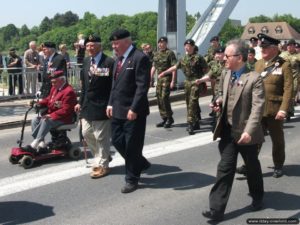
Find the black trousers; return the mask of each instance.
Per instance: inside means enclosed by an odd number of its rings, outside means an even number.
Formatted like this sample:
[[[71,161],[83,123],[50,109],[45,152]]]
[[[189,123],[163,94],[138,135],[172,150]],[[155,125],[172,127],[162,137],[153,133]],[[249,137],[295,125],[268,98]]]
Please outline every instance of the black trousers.
[[[220,213],[224,213],[230,194],[235,174],[238,153],[240,153],[245,161],[247,172],[247,180],[250,196],[255,200],[261,200],[263,197],[264,191],[262,174],[261,167],[260,163],[258,159],[258,145],[240,145],[236,144],[234,140],[230,136],[230,129],[226,129],[225,135],[221,139],[219,143],[219,150],[221,155],[221,159],[218,165],[217,169],[217,173],[216,182],[211,190],[209,198],[211,211],[212,210],[216,211]]]
[[[117,150],[125,160],[125,178],[126,182],[131,183],[136,183],[139,181],[141,172],[145,166],[149,163],[145,157],[142,154],[144,143],[146,124],[146,116],[142,117],[137,116],[137,119],[132,121],[114,118],[112,118],[112,125],[111,123],[112,130],[112,143]]]

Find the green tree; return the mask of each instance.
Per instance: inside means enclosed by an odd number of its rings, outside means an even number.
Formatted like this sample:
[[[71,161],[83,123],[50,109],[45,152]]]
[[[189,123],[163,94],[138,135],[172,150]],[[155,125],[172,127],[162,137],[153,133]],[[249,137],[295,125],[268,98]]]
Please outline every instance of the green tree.
[[[51,30],[52,28],[52,21],[47,17],[45,17],[42,21],[39,27],[39,31],[41,35],[42,34],[46,32]]]
[[[268,22],[272,22],[272,19],[269,17],[262,15],[260,15],[255,17],[249,18],[249,22],[252,23],[261,23]]]
[[[191,30],[195,24],[196,22],[196,20],[197,18],[188,14],[187,12],[186,14],[186,33],[188,34]]]
[[[227,43],[230,40],[235,38],[239,38],[242,35],[243,31],[243,27],[239,26],[237,26],[233,25],[231,21],[228,19],[225,23],[219,35],[221,40],[222,40],[223,44]]]
[[[24,24],[20,29],[20,36],[23,37],[24,37],[30,34],[30,31],[28,27]]]
[[[63,27],[61,26],[67,27],[71,26],[77,23],[79,19],[78,15],[73,13],[70,11],[67,12],[63,14],[60,14],[58,13],[54,16],[53,21],[53,27]]]
[[[4,42],[6,42],[10,41],[15,37],[19,36],[19,32],[15,25],[13,24],[9,24],[2,29],[3,37]]]

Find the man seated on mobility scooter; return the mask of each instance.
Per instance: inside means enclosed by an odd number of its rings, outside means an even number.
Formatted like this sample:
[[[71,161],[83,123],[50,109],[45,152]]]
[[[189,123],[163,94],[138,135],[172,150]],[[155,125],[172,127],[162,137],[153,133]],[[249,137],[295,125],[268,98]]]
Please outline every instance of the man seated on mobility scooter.
[[[46,108],[45,112],[38,116],[33,119],[31,123],[32,131],[32,135],[34,139],[31,144],[21,148],[23,150],[29,152],[36,153],[38,149],[44,149],[46,146],[45,141],[45,137],[49,131],[51,131],[52,137],[52,142],[54,138],[58,139],[60,135],[67,135],[65,134],[61,134],[57,131],[52,131],[50,130],[64,124],[70,124],[73,122],[74,114],[74,106],[76,105],[77,101],[76,95],[72,87],[67,83],[67,79],[62,70],[57,70],[59,71],[55,71],[49,75],[51,82],[52,87],[49,95],[45,98],[36,103],[35,103],[37,108]],[[33,105],[33,102],[29,103]],[[61,131],[64,133],[65,131]]]

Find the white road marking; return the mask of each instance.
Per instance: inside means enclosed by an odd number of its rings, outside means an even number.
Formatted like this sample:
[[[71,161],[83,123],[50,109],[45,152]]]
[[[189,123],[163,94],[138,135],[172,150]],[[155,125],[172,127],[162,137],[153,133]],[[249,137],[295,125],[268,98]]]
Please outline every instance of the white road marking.
[[[12,194],[28,190],[42,186],[73,178],[90,173],[91,169],[87,168],[84,160],[79,160],[81,161],[72,162],[44,169],[37,170],[35,171],[0,179],[0,197],[6,196]],[[212,141],[212,132],[204,132],[198,135],[189,136],[173,140],[158,143],[145,146],[143,151],[146,158],[151,158],[156,157],[167,154],[185,150],[195,147],[197,147],[208,144]],[[124,161],[122,157],[117,153],[114,157],[112,162],[110,163],[110,167],[114,167],[124,165]]]

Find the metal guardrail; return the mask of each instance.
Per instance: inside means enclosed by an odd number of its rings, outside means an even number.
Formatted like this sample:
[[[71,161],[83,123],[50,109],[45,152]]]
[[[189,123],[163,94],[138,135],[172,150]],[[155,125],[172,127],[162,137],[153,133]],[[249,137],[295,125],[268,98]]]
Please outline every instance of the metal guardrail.
[[[0,68],[0,98],[6,98],[12,96],[20,98],[25,97],[31,97],[35,96],[36,92],[39,91],[43,81],[42,71],[38,71],[34,68],[26,67],[21,68]],[[71,67],[67,69],[67,77],[69,84],[71,84],[76,92],[79,92],[81,87],[80,82],[80,75],[81,67],[80,69],[81,64],[71,63]],[[21,69],[23,72],[14,72]]]

